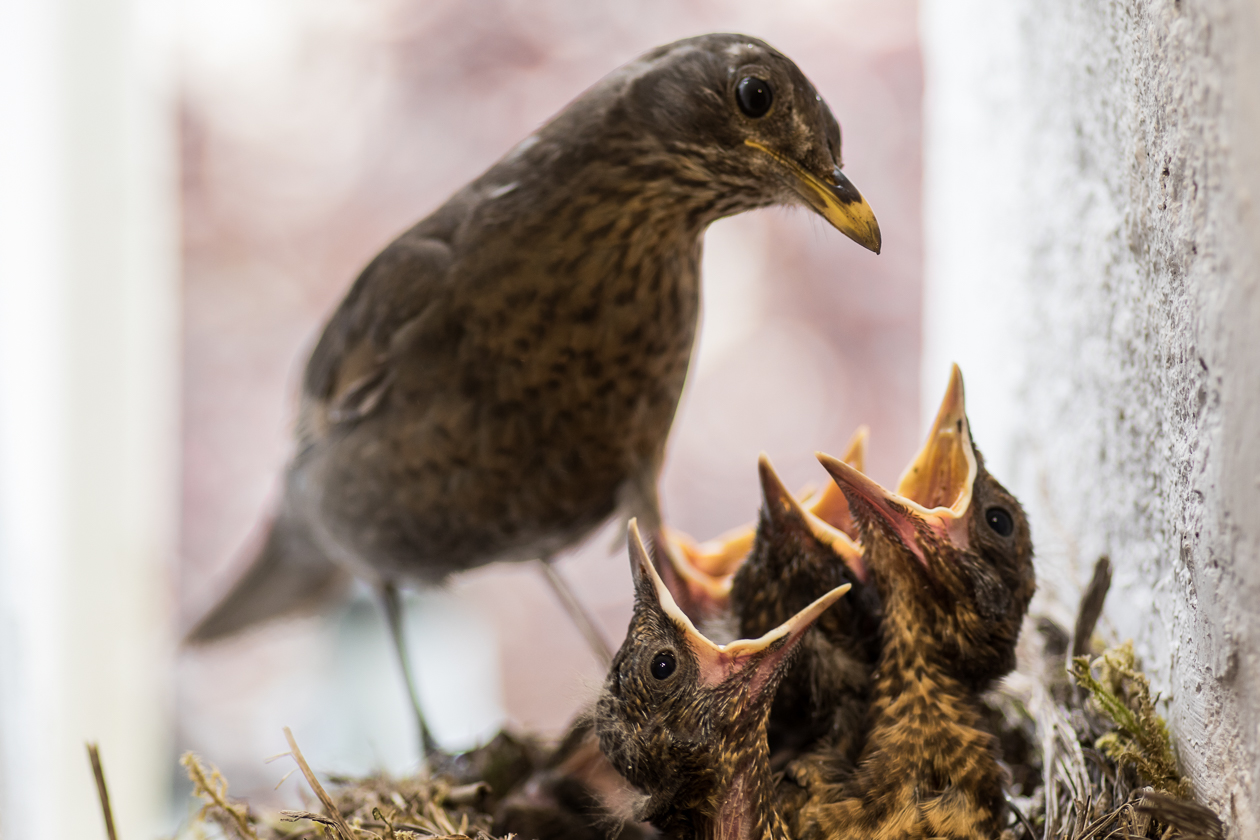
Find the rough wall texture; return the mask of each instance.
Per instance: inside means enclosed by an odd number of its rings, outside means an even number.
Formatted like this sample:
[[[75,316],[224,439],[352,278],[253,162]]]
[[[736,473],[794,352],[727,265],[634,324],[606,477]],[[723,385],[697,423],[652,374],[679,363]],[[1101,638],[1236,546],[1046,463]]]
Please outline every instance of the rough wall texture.
[[[1260,230],[1253,201],[1260,195],[1260,10],[1245,0],[1148,0],[1042,3],[1029,0],[927,0],[922,17],[927,85],[926,220],[928,235],[924,388],[939,388],[945,363],[956,358],[967,376],[973,428],[995,471],[1030,507],[1038,549],[1043,609],[1067,611],[1098,554],[1110,554],[1117,570],[1103,629],[1117,639],[1132,638],[1165,699],[1184,768],[1201,794],[1223,812],[1235,837],[1260,837],[1260,811],[1255,800],[1260,764]]]

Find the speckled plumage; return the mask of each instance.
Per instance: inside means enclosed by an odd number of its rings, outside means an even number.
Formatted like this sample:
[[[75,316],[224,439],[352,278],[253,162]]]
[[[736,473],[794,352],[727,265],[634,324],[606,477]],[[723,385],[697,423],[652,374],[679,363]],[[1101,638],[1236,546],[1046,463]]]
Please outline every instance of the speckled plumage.
[[[660,47],[605,78],[428,217],[400,236],[368,265],[335,312],[310,358],[303,380],[297,451],[288,467],[282,503],[254,567],[191,635],[203,641],[319,599],[347,570],[379,584],[432,581],[487,562],[549,556],[578,540],[618,510],[658,523],[656,485],[666,440],[686,374],[698,319],[701,234],[717,218],[772,204],[807,204],[865,246],[878,250],[878,227],[861,197],[840,173],[840,132],[835,119],[798,67],[763,42],[740,35],[708,35]],[[737,107],[734,87],[744,75],[764,77],[774,85],[774,103],[763,117],[750,118]]]
[[[741,840],[788,840],[787,824],[775,801],[765,731],[771,701],[798,642],[814,620],[845,590],[832,590],[792,619],[794,626],[776,636],[718,647],[700,635],[671,600],[633,530],[630,538],[636,590],[635,609],[627,636],[615,659],[596,707],[596,724],[601,747],[611,764],[646,795],[639,816],[652,822],[666,837]],[[662,679],[651,672],[655,659],[664,653],[676,659],[676,669]]]
[[[833,545],[818,536],[807,520],[808,515],[783,485],[764,455],[759,465],[763,502],[752,551],[735,574],[731,590],[731,607],[737,617],[740,637],[755,638],[779,625],[823,593],[843,584],[853,585],[849,594],[819,619],[814,630],[801,640],[799,653],[781,684],[773,702],[768,725],[768,736],[774,767],[825,736],[833,753],[854,760],[865,738],[864,722],[869,701],[870,674],[878,652],[880,607],[874,587],[864,584]]]
[[[961,406],[961,380],[955,370],[959,412],[953,433],[958,453],[964,445],[973,456],[974,473],[965,502],[948,511],[953,498],[923,499],[930,511],[903,496],[891,494],[834,460],[824,462],[844,491],[861,530],[867,563],[884,604],[881,653],[874,673],[867,742],[852,776],[818,785],[794,829],[803,838],[994,840],[1002,828],[1005,809],[996,741],[986,728],[978,694],[1013,667],[1015,642],[1034,587],[1031,538],[1021,505],[985,470],[982,458],[972,445]],[[1001,535],[987,519],[995,508],[1006,512],[1013,527],[1009,535]],[[903,479],[903,485],[941,484],[937,477]],[[942,462],[934,454],[932,463],[922,464],[932,473]],[[952,468],[947,464],[938,473],[948,479]]]

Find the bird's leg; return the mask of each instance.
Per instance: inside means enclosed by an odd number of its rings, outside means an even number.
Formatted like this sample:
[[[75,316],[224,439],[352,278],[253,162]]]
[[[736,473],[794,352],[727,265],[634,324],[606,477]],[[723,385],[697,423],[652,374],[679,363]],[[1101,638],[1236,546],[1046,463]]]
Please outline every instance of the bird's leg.
[[[586,640],[591,650],[606,671],[612,663],[613,651],[576,595],[563,578],[555,567],[555,558],[550,556],[539,559],[541,564],[545,577],[571,619]]]
[[[386,583],[381,586],[380,591],[390,632],[416,719],[420,742],[422,762],[427,766],[431,766],[433,758],[439,754],[440,750],[426,723],[422,709],[417,686],[406,647],[402,599],[397,586],[392,583]]]

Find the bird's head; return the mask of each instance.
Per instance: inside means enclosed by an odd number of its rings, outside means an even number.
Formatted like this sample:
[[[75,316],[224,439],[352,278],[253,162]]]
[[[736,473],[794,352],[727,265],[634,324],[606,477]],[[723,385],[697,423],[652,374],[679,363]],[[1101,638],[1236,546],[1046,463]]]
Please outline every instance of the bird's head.
[[[606,112],[609,130],[624,129],[624,143],[650,137],[662,154],[643,153],[635,165],[645,178],[665,170],[698,195],[712,196],[704,213],[710,220],[757,207],[778,204],[806,204],[848,237],[878,254],[882,242],[877,220],[861,194],[842,172],[840,125],[812,84],[791,60],[761,40],[738,34],[709,34],[661,46],[623,68],[592,91],[601,96],[611,95],[616,104]]]
[[[1035,585],[1029,524],[1019,502],[987,472],[980,454],[974,448],[966,415],[961,373],[955,365],[946,395],[924,446],[901,478],[897,492],[891,492],[842,462],[825,455],[818,456],[846,496],[860,528],[867,561],[885,603],[885,622],[895,622],[916,635],[914,642],[934,647],[960,678],[980,686],[1013,668],[1015,642]]]
[[[680,610],[655,569],[632,520],[629,537],[630,556],[635,585],[635,606],[627,636],[614,660],[596,707],[596,725],[601,747],[614,767],[648,795],[639,817],[656,821],[674,810],[716,809],[723,784],[766,756],[765,727],[771,702],[799,641],[814,621],[849,588],[836,587],[763,637],[718,645],[703,636]]]
[[[794,611],[803,607],[827,589],[849,583],[861,584],[868,577],[861,549],[848,535],[824,521],[809,510],[790,493],[775,471],[764,452],[758,461],[763,500],[754,543],[748,558],[736,573],[732,586],[732,598],[740,618],[740,631],[745,634],[758,634],[770,630]],[[846,625],[847,609],[829,610],[820,623]]]

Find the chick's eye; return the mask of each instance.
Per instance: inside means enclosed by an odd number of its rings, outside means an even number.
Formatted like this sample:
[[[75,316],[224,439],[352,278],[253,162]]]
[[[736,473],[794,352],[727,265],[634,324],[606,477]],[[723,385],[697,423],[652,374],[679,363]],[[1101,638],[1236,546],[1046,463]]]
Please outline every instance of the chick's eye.
[[[658,680],[664,680],[674,673],[676,666],[676,660],[673,654],[668,651],[662,651],[655,655],[651,663],[650,670],[653,677]]]
[[[736,94],[738,104],[743,113],[752,118],[759,118],[768,112],[773,101],[773,90],[767,81],[751,76],[742,79],[738,84]]]
[[[1014,529],[1014,523],[1011,514],[1005,509],[998,507],[991,507],[985,511],[985,518],[986,522],[993,531],[1002,537],[1006,537],[1011,535]]]

